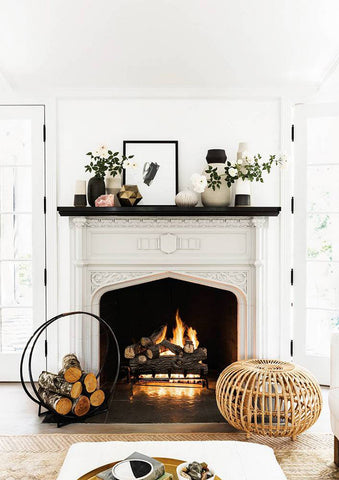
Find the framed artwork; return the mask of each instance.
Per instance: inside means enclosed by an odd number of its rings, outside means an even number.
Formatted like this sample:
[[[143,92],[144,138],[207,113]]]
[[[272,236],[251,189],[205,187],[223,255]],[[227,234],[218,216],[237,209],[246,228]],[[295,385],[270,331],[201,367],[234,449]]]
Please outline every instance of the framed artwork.
[[[133,159],[133,165],[125,169],[123,181],[124,184],[133,184],[137,185],[143,198],[139,205],[175,205],[175,197],[178,192],[178,141],[156,140],[139,141],[135,140],[125,140],[123,143],[123,154],[127,156],[134,155]]]

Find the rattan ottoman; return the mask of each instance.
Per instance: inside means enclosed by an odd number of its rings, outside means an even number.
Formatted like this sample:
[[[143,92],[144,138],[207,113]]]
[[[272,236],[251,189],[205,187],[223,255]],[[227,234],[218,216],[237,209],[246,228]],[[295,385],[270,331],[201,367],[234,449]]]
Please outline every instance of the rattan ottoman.
[[[308,371],[294,364],[277,360],[265,360],[253,359],[233,363],[220,374],[216,387],[216,398],[219,410],[226,420],[235,428],[244,431],[249,435],[253,433],[276,437],[289,436],[294,440],[297,436],[315,423],[320,414],[322,406],[322,398],[320,389],[317,381]]]

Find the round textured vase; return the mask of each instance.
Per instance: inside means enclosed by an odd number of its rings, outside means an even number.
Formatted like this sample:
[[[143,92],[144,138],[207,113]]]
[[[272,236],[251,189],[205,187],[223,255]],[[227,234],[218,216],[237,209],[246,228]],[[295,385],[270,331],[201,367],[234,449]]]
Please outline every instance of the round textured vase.
[[[187,188],[187,189],[184,190],[178,193],[175,198],[175,202],[177,206],[182,208],[187,207],[194,207],[197,205],[198,201],[198,197],[196,193],[192,191]]]
[[[88,204],[89,202],[90,206],[95,207],[95,200],[100,196],[105,194],[105,183],[103,179],[95,176],[91,178],[90,179],[88,183],[87,194]]]
[[[201,198],[202,204],[206,207],[216,207],[229,206],[231,197],[230,193],[230,189],[227,185],[225,181],[224,165],[219,163],[213,163],[209,164],[213,168],[217,167],[217,172],[221,177],[221,187],[214,190],[211,188],[206,188],[204,192],[201,194]],[[209,175],[204,170],[202,174],[208,179]]]
[[[237,179],[235,185],[235,206],[250,206],[251,204],[251,183],[249,180]]]

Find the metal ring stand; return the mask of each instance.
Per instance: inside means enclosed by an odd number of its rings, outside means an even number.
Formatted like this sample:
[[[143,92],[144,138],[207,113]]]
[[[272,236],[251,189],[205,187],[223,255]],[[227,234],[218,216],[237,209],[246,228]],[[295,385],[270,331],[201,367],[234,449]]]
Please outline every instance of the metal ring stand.
[[[51,419],[54,420],[58,427],[72,423],[79,422],[83,422],[88,418],[107,411],[110,399],[115,388],[119,373],[120,367],[120,354],[119,345],[115,335],[112,329],[108,323],[97,315],[88,312],[80,311],[63,313],[56,316],[39,326],[29,339],[23,351],[20,362],[20,381],[25,392],[31,400],[39,405],[38,411],[38,415],[52,415]],[[32,368],[32,363],[33,353],[37,342],[43,332],[52,324],[62,318],[79,314],[89,316],[96,319],[99,323],[105,327],[106,343],[106,351],[99,371],[95,377],[99,378],[106,363],[108,355],[109,348],[111,344],[115,347],[116,354],[115,373],[110,387],[105,394],[106,398],[104,404],[91,410],[88,414],[81,417],[77,417],[71,414],[63,415],[58,414],[45,403],[39,394],[33,379]],[[28,353],[29,350],[28,363],[27,367],[28,369],[29,381],[33,391],[33,395],[29,390],[24,379],[24,366],[25,358]],[[42,412],[43,407],[46,411]]]

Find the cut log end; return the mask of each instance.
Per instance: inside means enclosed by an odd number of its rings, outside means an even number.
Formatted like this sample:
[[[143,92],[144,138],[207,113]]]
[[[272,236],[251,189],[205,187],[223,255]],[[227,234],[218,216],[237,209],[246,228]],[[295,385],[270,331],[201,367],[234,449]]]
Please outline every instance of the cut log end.
[[[102,405],[105,399],[105,393],[100,389],[98,389],[90,395],[90,404],[95,407]]]
[[[82,384],[79,380],[72,385],[71,393],[70,394],[72,399],[76,399],[77,398],[81,395],[82,391]]]
[[[74,383],[78,381],[81,377],[82,373],[81,369],[77,367],[68,367],[63,373],[65,380],[70,383]]]
[[[85,388],[88,393],[90,393],[94,392],[97,388],[97,380],[96,376],[93,373],[89,373],[84,376],[83,381]]]
[[[74,401],[72,411],[75,415],[80,417],[86,415],[88,412],[90,408],[90,400],[85,396],[80,396],[79,398]]]
[[[71,410],[72,406],[72,402],[69,398],[63,397],[55,403],[55,410],[58,414],[63,415],[67,415]]]

